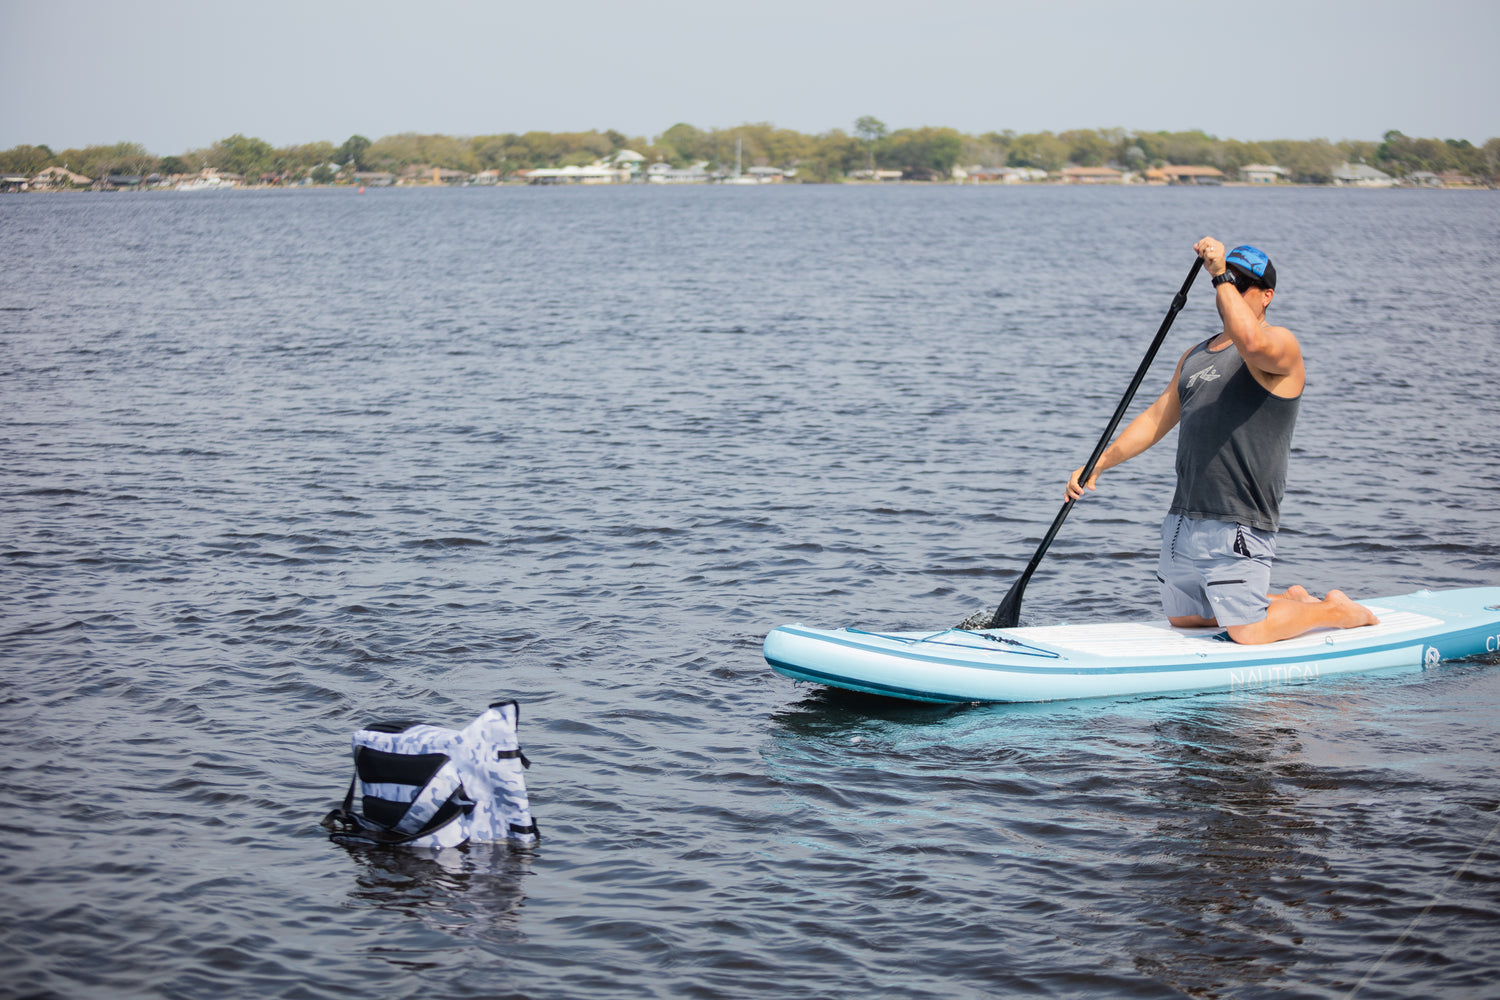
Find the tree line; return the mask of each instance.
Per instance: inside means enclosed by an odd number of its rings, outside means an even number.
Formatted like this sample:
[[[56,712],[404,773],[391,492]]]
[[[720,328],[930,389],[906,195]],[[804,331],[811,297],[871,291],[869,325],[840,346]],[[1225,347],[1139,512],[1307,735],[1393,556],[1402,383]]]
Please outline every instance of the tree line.
[[[759,122],[707,131],[682,122],[654,137],[630,136],[614,131],[504,133],[466,137],[406,132],[373,140],[355,134],[339,145],[326,141],[276,147],[262,139],[236,134],[203,148],[160,157],[131,142],[54,151],[45,145],[20,145],[0,153],[0,172],[30,176],[55,165],[92,178],[108,175],[191,174],[207,167],[253,179],[267,175],[327,182],[352,172],[398,172],[411,167],[454,169],[474,173],[492,169],[505,176],[521,169],[589,164],[626,148],[677,167],[707,160],[711,167],[734,166],[737,146],[742,164],[795,168],[799,181],[834,182],[869,169],[898,170],[913,180],[947,178],[955,166],[1028,167],[1054,172],[1069,164],[1138,170],[1167,165],[1214,166],[1230,174],[1247,164],[1278,164],[1298,183],[1327,183],[1340,163],[1363,163],[1399,177],[1420,171],[1461,173],[1487,180],[1500,180],[1500,137],[1476,145],[1465,139],[1410,138],[1398,131],[1387,132],[1380,141],[1276,140],[1253,142],[1218,138],[1200,131],[1129,131],[1121,128],[1022,133],[1006,130],[973,135],[942,127],[890,129],[874,116],[863,116],[849,133],[838,128],[814,135]]]

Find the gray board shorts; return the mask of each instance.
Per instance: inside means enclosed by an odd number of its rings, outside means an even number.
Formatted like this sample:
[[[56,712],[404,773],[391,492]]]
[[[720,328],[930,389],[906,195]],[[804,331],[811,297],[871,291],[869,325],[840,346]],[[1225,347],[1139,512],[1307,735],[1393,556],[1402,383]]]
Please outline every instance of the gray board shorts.
[[[1236,523],[1168,514],[1163,521],[1160,561],[1157,572],[1164,609],[1169,618],[1193,615],[1216,620],[1220,627],[1252,624],[1266,618],[1271,571],[1275,549],[1275,534]]]

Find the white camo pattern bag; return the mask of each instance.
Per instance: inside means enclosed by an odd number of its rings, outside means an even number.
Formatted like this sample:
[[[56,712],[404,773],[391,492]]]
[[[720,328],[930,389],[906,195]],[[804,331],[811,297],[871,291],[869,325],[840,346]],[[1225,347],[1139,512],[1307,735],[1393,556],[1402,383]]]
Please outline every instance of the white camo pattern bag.
[[[530,767],[517,742],[518,703],[512,700],[494,704],[461,731],[420,723],[378,723],[355,732],[352,738],[355,774],[342,807],[333,809],[321,822],[336,842],[438,848],[458,846],[468,841],[534,846],[540,838],[531,812],[522,767]],[[360,801],[359,812],[352,810],[357,789]]]

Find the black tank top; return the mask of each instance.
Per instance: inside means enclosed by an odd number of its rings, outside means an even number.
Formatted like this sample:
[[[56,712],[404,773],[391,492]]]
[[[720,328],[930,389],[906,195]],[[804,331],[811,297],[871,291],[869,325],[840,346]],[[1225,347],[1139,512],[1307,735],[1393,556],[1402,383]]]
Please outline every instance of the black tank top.
[[[1270,532],[1279,528],[1279,506],[1284,492],[1290,445],[1301,398],[1280,398],[1259,384],[1233,345],[1218,351],[1207,350],[1212,338],[1192,349],[1184,361],[1177,385],[1181,410],[1176,460],[1177,488],[1169,513],[1239,523]]]

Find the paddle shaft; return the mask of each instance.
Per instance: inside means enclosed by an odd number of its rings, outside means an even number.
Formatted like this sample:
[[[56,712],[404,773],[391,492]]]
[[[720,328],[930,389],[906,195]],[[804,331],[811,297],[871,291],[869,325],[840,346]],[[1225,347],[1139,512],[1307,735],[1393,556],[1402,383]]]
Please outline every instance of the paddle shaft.
[[[1128,407],[1145,376],[1176,317],[1185,304],[1187,294],[1202,265],[1202,258],[1196,258],[1187,277],[1177,293],[1158,331],[1104,432],[1082,470],[1079,483],[1087,483],[1102,454],[1109,444]],[[986,628],[1012,628],[1018,625],[1022,596],[1026,586],[1068,515],[1075,501],[1071,499],[1064,503],[1026,568],[1002,601]]]

